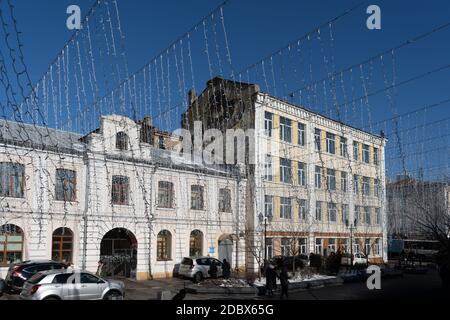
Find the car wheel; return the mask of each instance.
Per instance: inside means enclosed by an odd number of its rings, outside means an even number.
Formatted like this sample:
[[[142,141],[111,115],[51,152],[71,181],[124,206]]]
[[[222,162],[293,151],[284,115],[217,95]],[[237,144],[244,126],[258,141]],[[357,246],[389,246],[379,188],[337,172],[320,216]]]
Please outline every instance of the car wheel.
[[[54,297],[46,297],[48,298],[44,298],[43,300],[50,301],[55,301],[60,300],[58,298]]]
[[[194,277],[194,282],[197,283],[201,282],[203,278],[203,276],[201,272],[197,272]]]
[[[107,293],[105,297],[105,300],[123,300],[123,296],[118,292],[114,291]]]

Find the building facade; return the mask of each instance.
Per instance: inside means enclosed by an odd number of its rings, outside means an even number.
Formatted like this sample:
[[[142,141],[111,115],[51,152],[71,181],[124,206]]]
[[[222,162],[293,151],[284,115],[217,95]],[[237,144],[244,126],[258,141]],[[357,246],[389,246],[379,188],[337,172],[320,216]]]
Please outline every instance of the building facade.
[[[349,126],[261,92],[259,86],[216,78],[209,81],[205,90],[198,97],[191,92],[189,98],[192,104],[183,117],[183,127],[192,131],[196,122],[201,122],[203,129],[218,129],[224,132],[241,129],[246,131],[246,141],[241,144],[247,152],[244,163],[235,162],[244,165],[247,177],[247,267],[255,271],[262,259],[280,255],[288,256],[313,253],[325,255],[337,250],[359,252],[366,253],[372,262],[382,262],[387,260],[385,169],[385,138]]]
[[[180,161],[173,163],[171,151],[159,147],[162,133],[155,135],[158,139],[144,140],[143,129],[150,121],[136,122],[122,116],[104,116],[100,128],[87,136],[5,121],[1,121],[0,162],[0,277],[5,277],[8,264],[28,260],[59,260],[73,263],[77,267],[96,272],[101,259],[111,274],[140,279],[171,277],[183,257],[207,255],[229,260],[234,268],[245,269],[245,242],[238,238],[245,226],[245,197],[246,181],[238,172],[216,167],[206,167]]]

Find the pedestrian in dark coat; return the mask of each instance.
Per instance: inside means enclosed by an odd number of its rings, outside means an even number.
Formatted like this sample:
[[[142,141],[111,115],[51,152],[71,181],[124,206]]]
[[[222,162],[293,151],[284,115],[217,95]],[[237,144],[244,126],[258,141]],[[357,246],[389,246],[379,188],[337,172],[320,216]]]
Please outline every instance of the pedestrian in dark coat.
[[[212,261],[209,269],[209,273],[212,279],[216,279],[217,277],[217,275],[218,269],[215,261]]]
[[[281,266],[280,269],[279,277],[281,286],[281,294],[280,299],[284,299],[283,298],[285,295],[287,299],[288,297],[288,288],[289,284],[287,268],[285,266]]]
[[[276,290],[276,281],[277,277],[275,269],[275,267],[271,264],[270,263],[266,269],[266,289],[269,296],[273,296],[273,290]]]
[[[223,261],[222,270],[223,278],[225,279],[229,279],[231,274],[231,266],[225,258]]]

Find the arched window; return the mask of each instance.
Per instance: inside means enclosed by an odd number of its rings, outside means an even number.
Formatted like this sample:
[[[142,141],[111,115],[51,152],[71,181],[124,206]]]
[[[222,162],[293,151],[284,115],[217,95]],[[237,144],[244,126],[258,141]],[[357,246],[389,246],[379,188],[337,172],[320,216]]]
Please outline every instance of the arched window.
[[[25,173],[25,169],[24,165],[13,163],[4,162],[0,164],[0,197],[13,198],[23,198],[24,196]]]
[[[168,231],[164,230],[158,234],[157,239],[157,260],[160,261],[168,261],[172,259],[171,256],[172,234]]]
[[[128,150],[129,146],[128,145],[128,136],[127,134],[123,132],[120,132],[116,134],[116,148],[123,151],[126,150]]]
[[[73,234],[71,230],[67,228],[60,228],[55,230],[53,234],[52,245],[52,260],[57,261],[65,262],[67,263],[72,262],[73,256]]]
[[[23,232],[21,228],[15,225],[8,224],[0,227],[0,266],[7,266],[14,263],[18,263],[22,261],[23,244],[24,240]]]
[[[203,253],[203,234],[200,230],[195,230],[191,232],[190,239],[190,248],[189,252],[191,257],[197,256],[201,256]]]

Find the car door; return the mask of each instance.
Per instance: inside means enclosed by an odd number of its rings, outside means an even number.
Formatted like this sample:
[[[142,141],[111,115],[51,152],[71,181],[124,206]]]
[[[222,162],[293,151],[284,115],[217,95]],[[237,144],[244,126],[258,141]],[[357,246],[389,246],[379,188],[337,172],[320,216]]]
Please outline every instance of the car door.
[[[214,259],[213,259],[215,262],[217,266],[217,277],[222,277],[223,275],[223,263],[221,261]]]
[[[101,299],[101,289],[104,281],[100,282],[100,279],[93,275],[88,273],[81,273],[81,278],[80,276],[81,282],[81,294],[82,300],[92,300]]]

